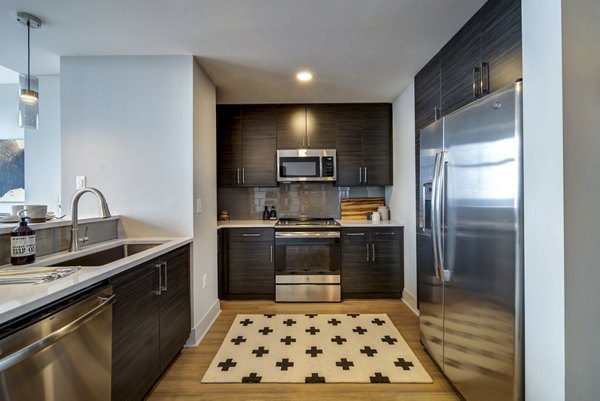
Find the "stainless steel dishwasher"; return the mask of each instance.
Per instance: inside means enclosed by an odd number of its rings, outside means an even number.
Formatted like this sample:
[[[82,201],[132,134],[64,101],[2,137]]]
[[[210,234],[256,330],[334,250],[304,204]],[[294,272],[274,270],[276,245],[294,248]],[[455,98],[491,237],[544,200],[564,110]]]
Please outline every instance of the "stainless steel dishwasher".
[[[86,400],[109,401],[111,396],[112,307],[115,297],[112,293],[112,287],[106,286],[83,291],[41,309],[2,328],[0,335],[0,400],[13,401],[29,400],[44,401],[74,401]]]

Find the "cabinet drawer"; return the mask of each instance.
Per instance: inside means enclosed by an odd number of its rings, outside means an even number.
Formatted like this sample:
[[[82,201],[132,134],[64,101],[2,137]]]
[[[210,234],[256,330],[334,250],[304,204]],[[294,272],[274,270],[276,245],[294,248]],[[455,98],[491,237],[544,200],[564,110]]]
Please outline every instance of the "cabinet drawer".
[[[364,242],[370,239],[370,228],[343,228],[341,231],[341,239],[343,243],[349,243]]]
[[[228,229],[229,240],[235,242],[259,242],[274,241],[274,228],[244,228],[242,229]]]
[[[383,227],[381,228],[375,228],[371,229],[371,241],[398,241],[401,237],[401,233],[402,227]]]

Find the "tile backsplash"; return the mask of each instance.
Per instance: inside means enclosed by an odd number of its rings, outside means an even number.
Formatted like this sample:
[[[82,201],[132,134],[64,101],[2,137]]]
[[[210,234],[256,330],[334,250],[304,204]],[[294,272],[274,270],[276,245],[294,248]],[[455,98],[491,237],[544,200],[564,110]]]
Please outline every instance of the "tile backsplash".
[[[340,200],[344,198],[363,197],[385,197],[385,187],[339,187],[324,183],[292,183],[290,184],[282,184],[278,187],[218,188],[218,211],[228,210],[232,220],[261,219],[265,205],[271,210],[271,206],[275,206],[278,217],[295,217],[299,216],[340,218]]]

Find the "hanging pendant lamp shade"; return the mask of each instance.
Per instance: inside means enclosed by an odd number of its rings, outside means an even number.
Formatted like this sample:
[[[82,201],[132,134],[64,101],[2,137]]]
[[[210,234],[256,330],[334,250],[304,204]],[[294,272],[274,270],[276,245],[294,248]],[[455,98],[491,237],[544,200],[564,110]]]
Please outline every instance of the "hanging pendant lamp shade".
[[[27,27],[27,74],[20,84],[20,91],[19,124],[21,127],[37,129],[38,125],[38,102],[39,98],[37,78],[31,76],[30,69],[30,32],[32,28],[37,29],[41,27],[41,20],[33,15],[21,12],[18,12],[16,16],[17,21]]]

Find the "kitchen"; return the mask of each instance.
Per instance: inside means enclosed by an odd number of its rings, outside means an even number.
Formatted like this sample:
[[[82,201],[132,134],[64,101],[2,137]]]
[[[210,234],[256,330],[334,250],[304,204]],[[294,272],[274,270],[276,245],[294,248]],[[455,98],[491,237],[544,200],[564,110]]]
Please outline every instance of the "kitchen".
[[[117,52],[127,57],[69,56],[66,51],[56,53],[63,56],[60,67],[60,92],[55,103],[60,105],[60,141],[48,144],[60,157],[61,190],[65,205],[75,191],[72,183],[76,175],[88,175],[90,185],[102,189],[114,211],[126,217],[126,231],[129,236],[143,236],[150,232],[156,236],[193,236],[195,260],[193,275],[194,296],[192,317],[194,342],[198,341],[218,312],[217,294],[215,217],[218,210],[216,202],[216,139],[208,126],[214,126],[215,93],[222,96],[190,56],[135,56],[151,53],[129,48]],[[583,183],[593,181],[588,163],[598,163],[586,154],[597,145],[589,127],[597,123],[595,112],[578,113],[598,103],[588,82],[598,82],[592,71],[597,62],[597,48],[589,45],[584,55],[571,41],[584,41],[595,34],[577,29],[593,29],[594,23],[579,25],[576,21],[592,21],[598,10],[590,3],[544,3],[523,1],[523,77],[529,88],[524,97],[524,126],[539,128],[540,135],[524,135],[525,222],[526,390],[529,399],[562,399],[568,389],[567,399],[587,399],[573,394],[592,390],[598,384],[583,373],[597,371],[595,362],[583,358],[594,351],[579,345],[590,343],[598,329],[592,307],[596,305],[592,267],[589,238],[594,238],[590,226],[600,214],[585,200],[597,198],[597,190]],[[385,101],[394,101],[394,181],[389,203],[393,216],[405,216],[405,254],[405,287],[416,293],[415,238],[406,234],[415,231],[414,174],[414,98],[410,86],[407,92],[399,91]],[[24,71],[23,32],[14,20],[14,13],[20,10],[17,4],[3,3],[2,29],[8,29],[14,51],[3,53],[0,64]],[[464,13],[464,18],[434,46],[419,49],[421,62],[408,74],[411,79],[481,4]],[[35,74],[36,42],[43,40],[46,25],[32,33],[32,67]],[[101,35],[111,24],[108,18],[102,31],[82,30],[71,34]],[[96,215],[95,202],[81,206],[89,215]],[[201,215],[194,213],[196,204],[190,199],[203,199]],[[53,14],[33,7],[30,12],[43,18]],[[207,290],[201,291],[204,273],[208,280]],[[143,121],[132,121],[131,116],[143,116]],[[243,84],[232,75],[232,85]],[[136,96],[123,96],[123,91],[134,92]],[[566,132],[579,132],[580,136],[568,136]],[[149,16],[140,20],[160,22]],[[586,321],[579,319],[580,313],[588,317]],[[92,54],[82,50],[77,54]],[[163,43],[160,37],[153,42]],[[45,203],[56,202],[55,197]]]

